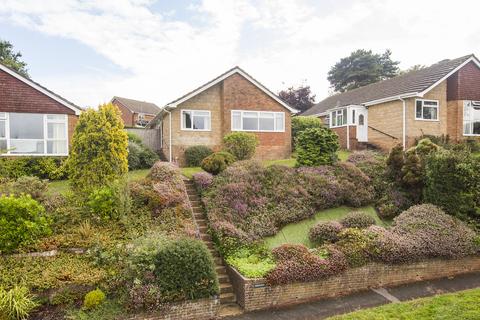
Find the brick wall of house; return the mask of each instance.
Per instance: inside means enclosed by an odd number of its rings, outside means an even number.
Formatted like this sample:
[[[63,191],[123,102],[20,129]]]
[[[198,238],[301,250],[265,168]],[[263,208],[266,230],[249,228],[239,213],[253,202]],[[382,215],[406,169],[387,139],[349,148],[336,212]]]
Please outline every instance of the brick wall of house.
[[[125,127],[134,127],[135,120],[134,117],[134,113],[132,112],[120,102],[114,99],[112,102],[112,104],[116,106],[119,109],[121,113],[121,117],[123,121]]]
[[[331,130],[332,130],[338,135],[338,139],[340,146],[341,149],[347,149],[347,126],[343,126],[343,127],[332,128]],[[351,125],[350,127],[349,125],[349,137],[348,135],[350,142],[350,150],[354,150],[358,148],[358,142],[356,136],[356,127],[355,125]]]
[[[229,268],[229,275],[232,280],[238,302],[246,311],[281,307],[327,298],[343,296],[357,291],[366,290],[370,288],[386,287],[426,280],[448,277],[466,273],[480,271],[480,257],[470,257],[459,260],[431,260],[405,265],[387,265],[374,263],[358,268],[350,269],[337,276],[314,282],[289,284],[285,285],[267,286],[264,279],[246,279],[233,269]]]
[[[403,106],[401,101],[392,101],[386,103],[375,105],[368,108],[368,142],[374,144],[384,150],[389,150],[398,143],[402,141],[402,123],[403,119],[402,110]],[[395,139],[383,133],[386,133],[398,139]],[[372,128],[378,129],[376,131]]]
[[[447,81],[448,85],[448,100],[480,100],[480,70],[475,63],[471,61],[451,76],[449,78]]]
[[[66,114],[75,115],[74,111],[42,93],[7,73],[0,70],[0,112],[13,112],[36,113],[61,114]]]
[[[69,145],[71,145],[73,134],[78,121],[78,116],[74,115],[68,115],[68,133]]]
[[[200,299],[198,300],[191,300],[168,304],[165,307],[165,309],[156,313],[146,314],[140,314],[127,318],[130,320],[205,320],[216,319],[220,307],[220,303],[219,299]]]
[[[254,85],[240,75],[234,74],[220,83],[204,91],[181,104],[171,111],[172,121],[172,150],[173,160],[178,162],[181,166],[185,165],[184,152],[187,147],[195,145],[206,145],[217,151],[221,149],[222,141],[224,135],[231,132],[231,110],[243,110],[285,112],[285,132],[253,132],[259,137],[259,144],[255,155],[256,159],[279,159],[288,158],[291,153],[291,116],[290,112]],[[181,110],[209,110],[211,114],[211,131],[195,131],[181,130]],[[167,113],[163,119],[163,153],[167,158],[169,153],[169,117]]]

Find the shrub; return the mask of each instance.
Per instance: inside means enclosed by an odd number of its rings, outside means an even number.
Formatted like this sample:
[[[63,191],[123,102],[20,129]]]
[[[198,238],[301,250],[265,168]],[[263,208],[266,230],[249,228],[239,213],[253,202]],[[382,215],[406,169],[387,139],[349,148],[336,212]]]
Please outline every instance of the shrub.
[[[5,183],[0,185],[0,194],[12,195],[16,195],[18,196],[22,194],[30,195],[34,199],[40,201],[45,199],[48,189],[48,185],[47,181],[38,179],[37,177],[23,176],[14,181]]]
[[[297,162],[297,166],[316,166],[328,164],[333,164],[337,159],[336,153],[339,147],[338,136],[328,128],[323,127],[321,128],[313,128],[307,129],[299,133],[296,142]]]
[[[365,230],[361,230],[356,228],[348,228],[339,233],[339,240],[335,245],[345,256],[348,262],[348,265],[352,267],[358,267],[364,265],[370,261],[369,254],[369,250],[372,246],[372,242],[374,238],[373,234]]]
[[[33,296],[29,292],[28,288],[21,286],[13,286],[10,290],[6,290],[0,287],[0,319],[11,320],[22,319],[27,319],[29,315],[38,305],[33,299]]]
[[[98,217],[102,220],[117,220],[121,217],[129,213],[131,208],[131,200],[128,185],[123,181],[115,181],[109,185],[101,187],[92,191],[89,195],[86,203],[87,207],[94,216]]]
[[[401,171],[404,164],[404,156],[403,147],[401,144],[397,144],[396,146],[391,149],[389,154],[386,160],[387,168],[387,172],[390,178],[397,181],[401,179]]]
[[[97,307],[104,302],[106,298],[105,294],[102,290],[98,289],[89,292],[85,295],[83,304],[83,308],[87,310],[89,310],[93,309]]]
[[[143,144],[142,140],[136,135],[132,133],[128,132],[128,166],[129,170],[135,170],[140,169],[149,168],[159,159],[158,155],[149,148]]]
[[[321,128],[323,125],[321,119],[317,117],[313,116],[295,116],[291,119],[292,141],[292,146],[295,147],[295,141],[299,134],[301,132],[307,129],[312,128]]]
[[[251,159],[255,153],[255,150],[259,142],[258,138],[255,134],[251,133],[243,132],[233,132],[224,136],[223,140],[224,150],[232,154],[237,160],[244,160]]]
[[[165,299],[174,300],[195,299],[209,297],[218,293],[218,282],[215,270],[213,259],[207,247],[200,240],[188,239],[186,238],[170,242],[166,245],[159,248],[155,263],[155,281]]]
[[[343,203],[349,206],[357,207],[364,206],[373,202],[375,194],[370,178],[354,165],[350,163],[339,163],[335,168],[338,181],[340,186]]]
[[[458,152],[447,150],[443,150],[432,154],[432,155],[426,159],[426,186],[424,190],[424,200],[443,208],[447,213],[462,218],[478,218],[480,215],[480,159],[475,159],[469,152]]]
[[[201,164],[202,169],[214,175],[218,174],[226,169],[227,167],[235,162],[235,158],[230,152],[221,151],[212,154],[204,159]]]
[[[243,247],[236,251],[231,255],[226,258],[227,263],[232,266],[236,269],[243,275],[249,278],[261,278],[267,275],[276,265],[272,258],[272,255],[266,247],[255,245],[251,246],[247,246]]]
[[[356,228],[363,229],[375,224],[375,219],[371,216],[361,211],[353,211],[349,213],[341,220],[341,223],[344,227],[349,228]]]
[[[6,157],[0,157],[0,177],[15,179],[25,176],[34,176],[42,179],[57,180],[66,178],[66,172],[64,164],[66,159],[65,157],[12,157],[10,158]]]
[[[200,172],[193,175],[193,180],[195,185],[198,191],[199,190],[201,194],[205,191],[212,185],[213,181],[213,177],[211,174],[204,172]]]
[[[120,110],[111,104],[101,105],[98,110],[89,109],[81,114],[74,132],[72,142],[68,163],[69,175],[72,186],[76,191],[88,193],[93,189],[107,185],[124,176],[128,170],[127,149],[128,146],[127,135],[123,128],[123,122],[120,116]]]
[[[338,235],[343,227],[339,222],[333,221],[327,222],[321,222],[312,227],[309,232],[309,238],[311,242],[317,245],[320,245],[326,242],[334,243],[334,242],[338,241]]]
[[[379,217],[386,220],[392,219],[398,215],[403,211],[409,208],[414,203],[409,198],[407,194],[397,188],[393,188],[391,185],[385,192],[383,196],[379,200],[376,205],[377,207]]]
[[[194,146],[188,147],[185,151],[185,155],[186,163],[188,167],[199,167],[204,159],[213,153],[213,152],[209,147],[201,145],[196,145],[198,146]]]
[[[24,195],[17,197],[13,196],[0,196],[0,252],[11,252],[20,246],[29,244],[41,236],[48,235],[51,231],[49,227],[50,222],[45,213],[45,209],[36,201],[28,195]]]

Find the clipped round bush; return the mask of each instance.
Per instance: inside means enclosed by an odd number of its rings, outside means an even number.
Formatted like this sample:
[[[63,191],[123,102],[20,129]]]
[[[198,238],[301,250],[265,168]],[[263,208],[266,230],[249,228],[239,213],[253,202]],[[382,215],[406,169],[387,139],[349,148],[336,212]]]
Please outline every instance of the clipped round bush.
[[[369,215],[361,211],[353,211],[349,213],[342,219],[341,218],[341,223],[344,227],[349,228],[356,228],[363,229],[375,224],[375,219]]]
[[[339,222],[333,221],[323,222],[317,224],[310,229],[309,234],[309,238],[311,242],[317,245],[320,245],[326,242],[334,243],[334,242],[338,241],[338,235],[341,231],[343,227]]]
[[[299,133],[309,128],[318,128],[322,127],[322,121],[320,118],[313,116],[294,116],[291,120],[292,140],[293,144],[291,145],[295,146],[295,140]]]
[[[200,166],[202,161],[207,157],[213,153],[213,152],[209,147],[202,145],[198,145],[196,146],[192,146],[188,147],[185,151],[185,157],[186,163],[188,167],[196,167]]]
[[[17,197],[13,196],[0,196],[0,253],[7,253],[12,252],[20,246],[30,244],[40,237],[50,234],[50,222],[45,213],[45,208],[41,205],[29,195],[24,195]]]
[[[201,165],[202,169],[214,175],[218,174],[226,169],[230,165],[234,163],[236,159],[231,153],[224,151],[219,151],[221,152],[216,152],[207,157],[202,161]]]
[[[97,307],[105,301],[106,297],[105,293],[101,290],[100,289],[96,289],[89,292],[85,295],[83,304],[83,308],[87,310],[91,310]]]
[[[332,164],[337,161],[337,155],[336,153],[339,147],[338,137],[336,133],[325,127],[319,128],[310,128],[300,132],[295,142],[296,143],[297,161],[296,166],[316,166],[328,164]]]
[[[204,298],[212,296],[218,293],[218,281],[212,256],[208,249],[202,241],[194,239],[185,238],[170,242],[159,248],[155,261],[155,281],[159,288],[162,295],[167,301]]]
[[[238,160],[244,160],[251,159],[255,153],[255,150],[259,142],[258,138],[255,134],[251,133],[243,132],[233,132],[224,136],[223,140],[224,150],[232,154]]]

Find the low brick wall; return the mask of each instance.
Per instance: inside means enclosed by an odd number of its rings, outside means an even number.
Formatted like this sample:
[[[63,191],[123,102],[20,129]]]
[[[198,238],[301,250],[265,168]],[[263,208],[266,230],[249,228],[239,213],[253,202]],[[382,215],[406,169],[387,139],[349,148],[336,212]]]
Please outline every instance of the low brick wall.
[[[360,268],[350,269],[337,276],[314,282],[289,284],[285,285],[271,286],[266,285],[265,279],[247,279],[242,276],[234,269],[229,267],[228,271],[234,287],[238,303],[247,311],[280,307],[332,297],[336,297],[371,288],[394,286],[402,284],[447,277],[471,272],[480,271],[480,257],[470,257],[459,260],[440,260],[436,259],[405,265],[388,265],[376,263],[372,263]]]
[[[216,298],[212,298],[210,299],[204,299],[185,301],[169,304],[164,311],[150,314],[139,314],[128,318],[128,320],[188,320],[192,319],[199,320],[203,320],[216,319],[220,306],[220,300]]]

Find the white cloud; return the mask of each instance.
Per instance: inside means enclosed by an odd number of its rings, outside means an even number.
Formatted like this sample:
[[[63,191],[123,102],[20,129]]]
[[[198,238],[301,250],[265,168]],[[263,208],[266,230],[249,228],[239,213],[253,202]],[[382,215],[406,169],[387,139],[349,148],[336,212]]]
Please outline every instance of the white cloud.
[[[207,81],[235,65],[241,65],[251,74],[275,91],[306,79],[320,99],[328,93],[327,73],[330,65],[359,47],[383,52],[387,48],[392,49],[394,58],[400,60],[404,68],[417,63],[430,64],[445,58],[451,58],[480,51],[479,36],[480,28],[476,15],[480,5],[475,1],[459,0],[454,3],[430,0],[426,1],[366,0],[335,1],[331,2],[299,0],[203,0],[189,7],[192,20],[176,20],[172,12],[155,12],[150,5],[154,1],[144,0],[66,0],[62,1],[4,0],[0,8],[0,18],[48,35],[76,40],[90,47],[127,71],[127,76],[110,75],[92,70],[90,74],[68,75],[62,77],[39,79],[75,102],[91,105],[108,100],[113,94],[153,101],[161,105]],[[257,35],[262,35],[260,43],[252,44]]]

